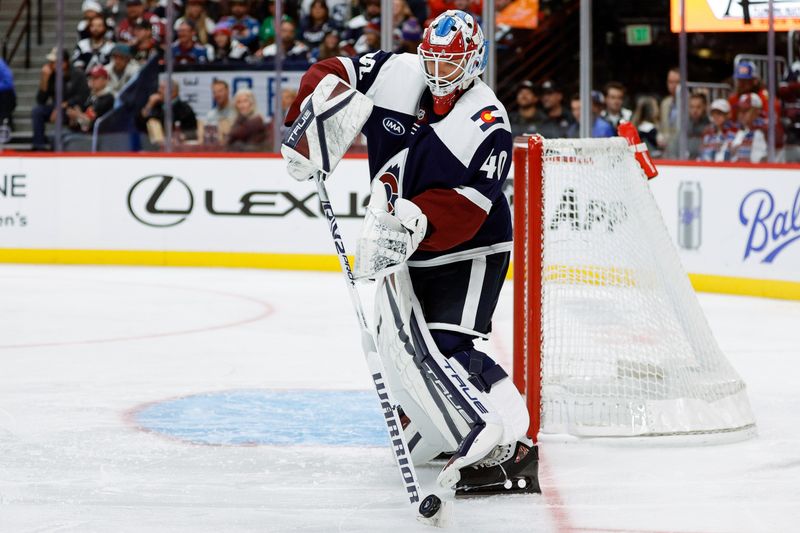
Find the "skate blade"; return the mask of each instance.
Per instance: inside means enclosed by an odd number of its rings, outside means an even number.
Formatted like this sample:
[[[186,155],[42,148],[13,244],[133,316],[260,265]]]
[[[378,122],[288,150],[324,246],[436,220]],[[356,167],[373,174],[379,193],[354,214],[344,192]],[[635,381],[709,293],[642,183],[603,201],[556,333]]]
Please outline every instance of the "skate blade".
[[[468,488],[457,488],[455,492],[455,497],[460,499],[473,497],[497,495],[524,494],[531,494],[542,493],[537,480],[526,477],[519,477],[504,484],[500,484]]]

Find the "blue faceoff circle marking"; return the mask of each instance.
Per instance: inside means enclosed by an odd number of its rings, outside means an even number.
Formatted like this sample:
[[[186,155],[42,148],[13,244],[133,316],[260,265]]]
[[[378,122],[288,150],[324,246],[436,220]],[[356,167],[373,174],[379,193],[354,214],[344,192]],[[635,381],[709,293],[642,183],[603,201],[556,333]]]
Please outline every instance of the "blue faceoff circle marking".
[[[370,446],[385,446],[387,442],[386,427],[374,391],[270,390],[243,390],[200,394],[148,404],[132,413],[133,422],[144,430],[196,444],[244,446],[249,445],[311,445],[363,447]]]

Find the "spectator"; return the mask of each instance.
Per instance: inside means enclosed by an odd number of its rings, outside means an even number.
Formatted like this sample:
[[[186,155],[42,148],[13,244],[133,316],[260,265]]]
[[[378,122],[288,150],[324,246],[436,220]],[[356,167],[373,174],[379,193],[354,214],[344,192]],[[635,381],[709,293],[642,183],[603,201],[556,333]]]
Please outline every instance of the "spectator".
[[[693,93],[689,99],[689,108],[688,113],[689,117],[688,140],[689,160],[695,160],[698,158],[705,130],[710,123],[707,110],[707,98],[705,94],[701,93]]]
[[[677,134],[678,111],[676,94],[680,83],[680,71],[676,66],[668,70],[666,83],[668,94],[661,102],[659,115],[660,119],[658,131],[659,133],[659,146],[662,151],[665,148],[670,144]]]
[[[210,44],[215,27],[214,21],[206,14],[205,7],[205,0],[188,0],[184,15],[176,20],[174,26],[176,32],[183,21],[188,21],[193,22],[198,43],[204,46]]]
[[[136,76],[140,68],[139,64],[132,60],[131,46],[125,44],[116,44],[111,53],[111,61],[108,67],[109,81],[109,87],[112,93],[116,96],[128,82]]]
[[[713,101],[710,108],[711,124],[705,128],[698,160],[709,162],[719,162],[730,161],[731,157],[731,146],[736,134],[736,126],[729,120],[731,108],[729,102],[725,99],[721,98]]]
[[[380,25],[374,22],[370,22],[363,28],[361,37],[355,43],[354,48],[356,55],[362,55],[380,50]]]
[[[590,134],[592,138],[604,138],[616,136],[616,134],[612,126],[599,115],[604,108],[604,98],[600,91],[593,90],[590,94],[592,103],[592,128]],[[574,94],[570,102],[572,115],[575,121],[568,131],[567,137],[574,138],[580,137],[580,125],[581,103],[579,94]]]
[[[110,55],[114,45],[112,41],[106,38],[107,28],[104,19],[99,16],[92,18],[89,24],[89,29],[90,37],[79,41],[76,45],[72,57],[73,66],[87,72],[95,66],[102,66],[107,64],[110,60]]]
[[[203,64],[208,63],[208,52],[206,48],[195,41],[195,30],[194,25],[191,21],[185,20],[179,26],[177,30],[177,37],[175,41],[172,45],[172,52],[176,64]]]
[[[230,93],[228,83],[223,80],[215,79],[212,83],[212,94],[214,103],[214,107],[207,113],[204,124],[201,129],[201,139],[204,144],[223,144],[227,142],[227,137],[231,127],[236,117],[236,111],[230,99]]]
[[[258,111],[254,94],[250,89],[239,89],[234,98],[234,103],[237,111],[237,115],[228,136],[228,145],[231,149],[240,150],[254,150],[265,147],[267,139],[267,124],[264,118]]]
[[[786,133],[786,162],[795,162],[800,161],[800,61],[795,61],[792,65],[785,78],[779,85],[778,94],[783,103],[784,109],[783,122]]]
[[[294,88],[283,88],[281,96],[281,108],[283,111],[285,116],[298,94],[298,90]]]
[[[417,46],[422,37],[422,28],[420,25],[419,20],[415,17],[406,0],[393,0],[393,40],[392,49],[397,52],[405,52],[416,53],[416,46],[410,43],[416,41]],[[404,36],[404,30],[407,35]]]
[[[249,5],[247,0],[231,0],[231,15],[221,19],[220,22],[230,26],[232,33],[232,37],[249,49],[253,50],[258,46],[259,30],[259,24],[257,20],[248,15]]]
[[[16,97],[13,74],[11,70],[1,56],[0,58],[0,125],[6,124],[13,129],[13,112],[16,107]]]
[[[114,40],[114,35],[115,21],[113,17],[108,17],[104,16],[104,11],[100,3],[95,0],[85,0],[82,5],[82,10],[83,18],[79,21],[77,26],[78,40],[86,39],[91,37],[89,30],[90,21],[97,16],[103,17],[107,28],[105,37],[109,40]]]
[[[231,64],[242,63],[246,60],[250,53],[248,48],[232,38],[232,32],[228,24],[218,23],[213,34],[214,45],[213,54],[213,64]]]
[[[518,84],[516,94],[516,99],[517,109],[509,113],[509,118],[511,130],[514,137],[526,134],[535,134],[538,130],[536,125],[544,120],[544,116],[537,107],[538,99],[534,86],[530,81],[525,80]]]
[[[473,16],[473,17],[479,25],[482,25],[482,7],[478,3],[471,0],[452,0],[452,6],[448,9],[454,9],[463,11]]]
[[[42,67],[38,91],[36,97],[36,104],[31,111],[33,135],[32,144],[33,150],[46,150],[47,141],[45,135],[45,127],[47,122],[54,122],[56,117],[55,102],[55,87],[57,50],[54,48],[46,57],[46,62]],[[83,72],[71,66],[68,53],[65,49],[62,56],[63,74],[63,108],[79,105],[86,101],[89,95],[89,90],[85,76]]]
[[[378,24],[380,23],[381,9],[380,0],[365,0],[364,9],[362,13],[352,18],[347,22],[343,37],[345,41],[355,46],[361,37],[367,24],[371,22]]]
[[[309,14],[302,19],[300,27],[301,35],[301,39],[306,43],[309,48],[315,48],[320,45],[326,33],[332,29],[336,29],[333,23],[330,19],[328,7],[325,0],[313,0],[310,6]]]
[[[320,46],[311,51],[310,57],[310,61],[314,62],[326,59],[332,57],[337,57],[345,55],[341,48],[339,33],[335,30],[329,30],[325,35]]]
[[[398,47],[396,51],[399,53],[411,53],[416,54],[418,46],[421,43],[423,32],[422,28],[416,18],[410,18],[403,22],[399,31],[399,35],[400,39]]]
[[[274,43],[275,37],[275,4],[274,0],[267,0],[268,15],[266,16],[261,24],[259,32],[259,40],[262,47]],[[282,21],[295,21],[284,10],[282,17]]]
[[[542,106],[544,110],[544,115],[537,124],[537,129],[539,134],[548,139],[563,138],[567,137],[569,131],[574,121],[573,117],[563,106],[563,92],[553,81],[549,80],[543,83],[541,87],[542,98]]]
[[[151,13],[146,12],[142,0],[126,0],[126,18],[122,20],[117,28],[117,42],[131,43],[135,40],[134,28],[138,23],[145,22],[151,25],[151,37],[159,43],[163,42],[165,33],[165,27],[158,17]]]
[[[613,81],[606,84],[604,91],[604,95],[606,108],[600,115],[616,130],[620,120],[630,121],[632,117],[631,110],[623,107],[626,90],[623,84]]]
[[[638,98],[635,111],[631,121],[633,125],[637,128],[640,138],[645,144],[648,150],[653,157],[660,157],[661,151],[658,145],[659,132],[656,125],[659,119],[658,114],[659,105],[656,99],[651,96],[643,96]]]
[[[768,151],[767,142],[764,132],[766,125],[760,115],[763,110],[764,105],[758,94],[754,93],[740,95],[738,104],[739,129],[736,133],[731,143],[731,161],[738,162],[748,162],[757,163],[766,161]]]
[[[406,0],[392,0],[393,11],[392,12],[393,17],[392,22],[392,27],[395,32],[399,32],[400,29],[405,21],[411,19],[415,18]]]
[[[326,4],[328,8],[332,26],[338,29],[344,28],[346,23],[351,19],[351,10],[354,3],[349,0],[328,0]],[[300,15],[299,19],[301,20],[310,14],[311,6],[314,0],[300,0],[299,5],[300,11]]]
[[[286,20],[281,23],[281,38],[284,54],[285,61],[308,61],[309,53],[308,47],[303,42],[296,40],[296,27],[293,22]],[[273,43],[260,50],[260,54],[265,58],[275,57],[277,46]]]
[[[133,59],[140,65],[149,61],[151,57],[164,53],[153,36],[153,27],[148,21],[140,20],[134,25],[134,38],[131,42]]]
[[[729,102],[731,105],[732,119],[735,123],[738,119],[737,114],[739,108],[738,103],[742,94],[754,93],[758,95],[763,105],[761,111],[761,118],[764,122],[768,121],[768,106],[770,102],[768,91],[763,85],[757,74],[755,65],[752,62],[746,61],[738,63],[733,76],[736,80],[736,93],[729,97]],[[773,105],[776,119],[775,128],[775,142],[776,148],[781,149],[784,145],[784,134],[781,103],[776,97]]]
[[[73,105],[65,109],[69,128],[76,132],[88,133],[93,131],[95,121],[114,107],[114,97],[109,86],[109,75],[105,68],[98,65],[93,68],[88,75],[91,92],[86,101],[79,105]]]
[[[742,61],[737,65],[734,74],[735,84],[735,92],[728,99],[731,109],[731,120],[737,121],[738,106],[741,96],[745,94],[753,93],[757,94],[764,105],[762,119],[767,117],[766,108],[769,97],[767,90],[762,85],[756,73],[756,67],[751,61]],[[780,108],[779,104],[776,104],[776,113],[779,113]]]
[[[160,143],[164,142],[164,104],[166,89],[166,82],[160,82],[158,91],[152,94],[136,118],[137,126],[141,131],[146,131],[150,138],[151,142]],[[179,88],[177,83],[172,83],[172,97],[171,101],[172,111],[173,130],[181,131],[176,137],[183,135],[192,140],[196,135],[197,127],[196,115],[190,105],[179,98]]]

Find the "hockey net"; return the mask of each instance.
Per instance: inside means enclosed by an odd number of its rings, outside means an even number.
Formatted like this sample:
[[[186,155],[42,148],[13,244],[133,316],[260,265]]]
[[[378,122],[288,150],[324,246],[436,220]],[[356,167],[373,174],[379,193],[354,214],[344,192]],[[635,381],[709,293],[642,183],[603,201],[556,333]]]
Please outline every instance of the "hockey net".
[[[667,231],[643,173],[623,138],[545,140],[537,136],[515,145],[514,202],[515,237],[514,268],[515,312],[514,381],[525,396],[531,416],[530,436],[555,433],[586,437],[621,437],[736,433],[744,437],[755,433],[755,423],[744,384],[716,343]]]

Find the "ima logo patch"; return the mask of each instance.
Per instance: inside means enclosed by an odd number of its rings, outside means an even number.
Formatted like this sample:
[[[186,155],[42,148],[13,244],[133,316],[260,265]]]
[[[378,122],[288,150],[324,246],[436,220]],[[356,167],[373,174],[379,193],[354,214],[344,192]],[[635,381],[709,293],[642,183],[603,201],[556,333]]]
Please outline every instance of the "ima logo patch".
[[[496,106],[492,105],[488,106],[472,116],[470,119],[479,124],[481,130],[486,131],[495,125],[504,123],[504,119],[500,115],[499,110]]]
[[[385,117],[382,122],[384,128],[390,133],[397,136],[401,136],[405,134],[405,129],[403,125],[399,121],[395,119],[390,117]]]
[[[393,213],[395,208],[395,203],[399,195],[399,182],[398,177],[400,169],[398,165],[393,165],[386,170],[378,179],[383,183],[387,199],[387,204],[386,208],[388,213]]]

